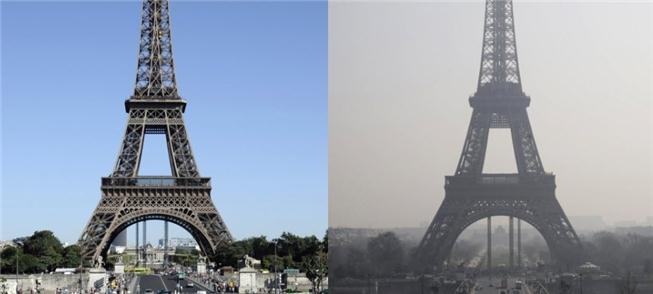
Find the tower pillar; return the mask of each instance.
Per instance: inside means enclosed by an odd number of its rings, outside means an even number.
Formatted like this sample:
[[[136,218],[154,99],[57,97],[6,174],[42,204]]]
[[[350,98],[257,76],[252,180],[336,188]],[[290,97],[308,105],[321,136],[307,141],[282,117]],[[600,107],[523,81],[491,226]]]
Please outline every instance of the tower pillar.
[[[165,221],[164,224],[164,256],[163,263],[164,267],[166,267],[168,263],[168,221]]]
[[[487,268],[489,273],[491,274],[492,264],[492,228],[491,217],[487,217]]]
[[[511,216],[509,216],[509,267],[510,271],[514,271],[514,218]]]
[[[143,237],[142,235],[143,241],[143,262],[145,267],[147,267],[147,234],[146,221],[143,221]]]
[[[517,267],[520,268],[521,268],[522,264],[521,255],[521,221],[519,218],[517,221]]]
[[[139,238],[140,238],[139,231],[139,222],[135,223],[135,248],[136,264],[137,266],[140,265],[140,257]]]

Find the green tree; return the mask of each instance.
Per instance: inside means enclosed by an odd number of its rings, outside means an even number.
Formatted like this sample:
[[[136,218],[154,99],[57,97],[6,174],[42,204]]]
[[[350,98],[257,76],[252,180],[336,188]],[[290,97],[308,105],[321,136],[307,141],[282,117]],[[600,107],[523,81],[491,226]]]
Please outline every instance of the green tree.
[[[274,265],[275,245],[276,247],[276,255],[281,261],[277,262],[277,267],[288,268],[292,268],[301,263],[304,256],[310,256],[315,254],[320,251],[323,244],[316,236],[301,237],[285,231],[279,238],[270,241],[264,236],[253,237],[233,242],[218,252],[215,258],[218,263],[224,266],[227,265],[237,267],[245,254],[262,261],[263,268],[269,268]]]
[[[36,257],[36,262],[40,265],[34,265],[34,269],[53,271],[63,262],[63,247],[61,243],[54,235],[51,231],[43,230],[45,231],[38,231],[24,241],[23,246],[23,251],[28,255]],[[26,261],[30,261],[29,257]]]
[[[327,231],[324,236],[321,245],[324,251],[324,252],[328,253],[329,246],[328,245],[328,231]]]
[[[328,260],[326,252],[320,251],[313,255],[303,257],[302,265],[302,269],[305,273],[307,278],[312,282],[313,293],[317,293],[321,290],[323,281],[328,274]]]
[[[80,247],[77,245],[69,245],[63,249],[63,261],[61,265],[61,267],[72,268],[76,268],[80,266],[81,258],[80,251]]]
[[[0,253],[3,262],[2,267],[2,273],[7,274],[13,274],[18,273],[22,274],[39,273],[47,271],[47,266],[36,257],[32,255],[24,253],[22,248],[18,247],[8,247]]]
[[[317,237],[313,236],[301,237],[288,232],[284,232],[276,241],[278,244],[278,254],[281,256],[290,256],[294,262],[298,263],[302,262],[304,256],[310,256],[315,254],[320,251],[321,242]]]
[[[191,267],[197,264],[198,258],[198,256],[187,254],[176,254],[172,256],[171,257],[172,261],[187,267]]]
[[[22,249],[19,247],[6,247],[0,254],[0,259],[2,263],[2,274],[13,274],[17,272],[16,268],[17,266],[17,259],[20,260],[20,255],[22,255]],[[21,268],[18,264],[18,272],[20,272]]]
[[[231,266],[237,269],[240,259],[241,261],[244,255],[253,255],[253,238],[249,238],[233,242],[228,245],[218,252],[215,258],[218,264],[222,266]]]
[[[265,236],[260,236],[258,237],[254,237],[249,239],[249,241],[251,245],[251,251],[249,255],[249,256],[259,260],[263,259],[264,257],[270,253],[272,244],[269,242]]]
[[[26,273],[42,273],[48,271],[50,271],[47,262],[47,258],[45,261],[37,257],[30,254],[22,254],[19,259],[19,268],[21,272]],[[52,271],[55,269],[53,267]]]
[[[597,249],[596,254],[598,264],[604,269],[613,272],[618,273],[620,270],[621,259],[624,254],[624,247],[620,239],[616,234],[609,232],[600,232],[594,235],[594,243]]]
[[[193,248],[183,248],[179,247],[175,249],[175,254],[184,255],[199,255],[199,251],[197,249]]]
[[[281,257],[273,255],[266,255],[262,260],[262,267],[272,272],[275,270],[275,265],[277,270],[282,271],[284,268],[284,263]]]
[[[637,280],[631,272],[627,272],[626,274],[621,281],[620,290],[619,294],[635,294],[637,290],[638,281]]]
[[[367,247],[368,251],[368,255],[371,263],[375,265],[376,274],[380,276],[388,276],[393,274],[402,270],[403,264],[403,259],[404,251],[401,243],[397,236],[392,232],[385,232],[369,240]]]
[[[370,263],[366,252],[360,249],[356,248],[349,248],[346,255],[346,261],[344,265],[339,268],[339,277],[346,277],[367,278],[372,271],[372,267]]]

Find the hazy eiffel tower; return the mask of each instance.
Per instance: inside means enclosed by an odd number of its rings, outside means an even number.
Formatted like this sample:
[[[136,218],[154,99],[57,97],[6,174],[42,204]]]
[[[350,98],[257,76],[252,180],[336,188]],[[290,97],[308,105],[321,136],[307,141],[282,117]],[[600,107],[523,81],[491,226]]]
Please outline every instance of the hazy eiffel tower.
[[[485,18],[481,62],[476,93],[468,99],[473,111],[466,138],[455,175],[445,177],[445,198],[419,245],[416,256],[419,263],[426,268],[440,267],[450,254],[456,240],[465,228],[479,220],[487,218],[489,224],[491,216],[509,216],[511,236],[513,217],[522,220],[530,224],[542,234],[554,259],[559,263],[574,264],[582,257],[580,241],[555,196],[555,176],[545,172],[537,149],[526,109],[530,103],[530,99],[522,90],[516,44],[513,15],[513,5],[511,0],[487,0],[485,6]],[[482,172],[490,128],[510,128],[518,174],[487,174]],[[510,242],[512,264],[512,236]],[[492,252],[489,245],[488,254]]]
[[[128,120],[120,151],[113,171],[109,177],[103,177],[101,183],[102,197],[79,240],[82,258],[89,260],[105,255],[113,239],[122,231],[132,224],[150,219],[170,221],[186,229],[198,242],[203,252],[211,258],[221,246],[231,241],[232,237],[211,200],[210,178],[200,176],[190,145],[183,118],[186,102],[178,95],[174,70],[168,0],[145,0],[142,9],[141,32],[135,88],[134,93],[125,103]],[[139,176],[138,173],[145,134],[165,134],[172,176]]]

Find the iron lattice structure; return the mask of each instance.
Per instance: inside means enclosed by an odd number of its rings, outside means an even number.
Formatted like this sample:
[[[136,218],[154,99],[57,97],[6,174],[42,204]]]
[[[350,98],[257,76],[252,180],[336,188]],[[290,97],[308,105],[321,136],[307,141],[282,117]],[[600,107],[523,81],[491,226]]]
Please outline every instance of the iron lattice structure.
[[[144,1],[142,12],[141,35],[139,47],[138,63],[135,89],[134,94],[135,97],[168,97],[174,99],[179,99],[177,92],[172,49],[172,44],[170,27],[169,6],[168,1]]]
[[[87,260],[96,260],[101,256],[105,255],[113,239],[131,224],[150,219],[166,220],[184,227],[198,242],[203,252],[211,258],[221,247],[232,241],[232,237],[211,199],[210,178],[201,177],[193,155],[183,119],[186,103],[178,94],[176,84],[172,54],[168,0],[145,0],[143,4],[141,32],[135,90],[133,96],[124,102],[128,115],[127,126],[115,166],[110,176],[102,179],[101,189],[102,197],[85,228],[79,241],[82,257]],[[165,134],[172,176],[139,176],[138,172],[145,134]]]
[[[469,100],[473,111],[466,138],[455,175],[445,177],[445,198],[418,247],[417,256],[420,264],[425,269],[439,268],[448,257],[456,240],[465,228],[477,221],[492,216],[511,216],[529,223],[541,233],[547,243],[553,258],[559,263],[574,264],[582,257],[580,241],[555,196],[555,176],[545,172],[536,145],[526,109],[530,103],[530,98],[522,92],[515,38],[512,0],[487,0],[480,71],[476,93]],[[484,174],[483,167],[490,128],[510,128],[517,167],[517,174]]]

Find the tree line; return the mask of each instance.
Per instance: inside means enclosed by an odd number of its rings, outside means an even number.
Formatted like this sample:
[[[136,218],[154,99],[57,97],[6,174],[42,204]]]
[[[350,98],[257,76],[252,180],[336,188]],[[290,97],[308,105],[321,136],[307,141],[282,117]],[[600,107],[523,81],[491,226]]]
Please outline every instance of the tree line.
[[[213,259],[218,267],[225,266],[231,266],[238,269],[244,255],[261,260],[263,269],[282,271],[286,269],[298,269],[305,272],[324,273],[328,271],[326,260],[328,249],[328,240],[326,236],[321,240],[314,236],[301,237],[285,231],[279,238],[268,240],[266,236],[253,237],[233,242],[217,254]],[[81,260],[79,245],[64,246],[51,231],[44,230],[35,232],[32,236],[18,238],[13,240],[16,246],[8,246],[0,252],[0,273],[5,274],[27,274],[51,272],[58,268],[79,268]],[[173,261],[187,266],[195,265],[199,253],[196,249],[186,252],[174,252]],[[108,267],[114,262],[115,256],[110,256],[106,263]],[[88,268],[89,264],[85,262],[84,266]]]
[[[379,277],[389,277],[400,274],[410,270],[407,263],[410,257],[406,245],[401,242],[394,232],[385,232],[371,238],[364,244],[337,246],[331,247],[331,253],[329,257],[329,263],[332,270],[332,276],[337,279],[352,278],[365,279]]]
[[[332,276],[338,280],[346,278],[360,279],[396,277],[400,278],[413,271],[411,267],[416,245],[403,242],[392,232],[386,232],[373,237],[332,247],[329,258],[329,263],[332,270]],[[581,238],[586,256],[586,260],[600,266],[602,270],[606,271],[620,277],[628,275],[640,275],[649,276],[653,275],[653,236],[646,236],[632,233],[624,234],[603,231]],[[453,250],[451,258],[452,261],[468,261],[479,254],[484,249],[484,245],[464,240],[459,240]],[[532,249],[528,248],[532,259],[538,259],[549,249],[536,247]]]
[[[590,238],[582,240],[584,249],[592,262],[599,266],[604,270],[622,276],[629,274],[642,274],[649,275],[653,274],[653,236],[645,236],[633,233],[623,234],[604,231],[593,234]]]
[[[247,255],[256,259],[261,260],[263,268],[273,271],[275,268],[280,271],[287,269],[300,269],[305,260],[309,258],[321,255],[326,255],[328,251],[328,240],[326,236],[321,240],[314,236],[302,237],[286,232],[284,232],[279,238],[268,240],[266,236],[253,237],[233,242],[217,254],[216,261],[220,266],[231,266],[237,268],[244,255]]]
[[[328,276],[329,270],[327,259],[328,253],[328,238],[326,234],[321,241],[315,236],[301,237],[284,231],[279,238],[268,240],[266,236],[253,237],[233,242],[227,246],[224,250],[220,250],[215,258],[218,267],[225,266],[231,266],[237,269],[242,266],[241,262],[245,254],[261,261],[261,267],[270,271],[283,271],[286,269],[297,269],[305,273],[307,278],[311,281],[314,293],[320,292],[322,286],[323,280]]]
[[[2,274],[13,274],[17,273],[24,274],[51,272],[58,268],[76,268],[80,266],[81,259],[79,246],[75,245],[64,246],[54,235],[51,231],[43,230],[45,231],[36,231],[32,236],[19,238],[13,240],[16,246],[8,246],[0,252],[0,270]]]

